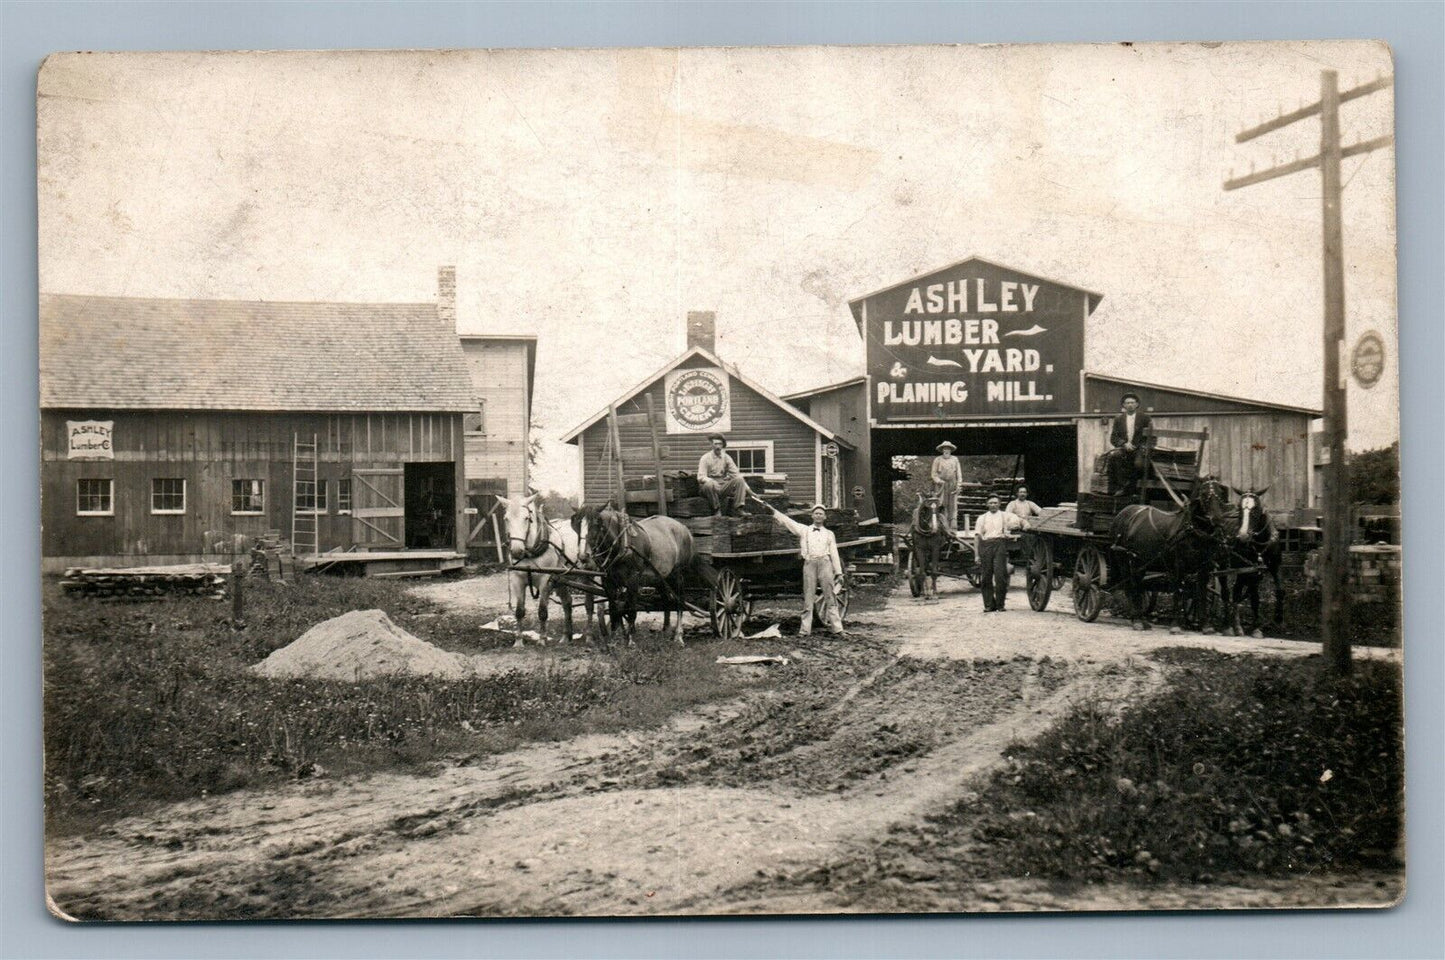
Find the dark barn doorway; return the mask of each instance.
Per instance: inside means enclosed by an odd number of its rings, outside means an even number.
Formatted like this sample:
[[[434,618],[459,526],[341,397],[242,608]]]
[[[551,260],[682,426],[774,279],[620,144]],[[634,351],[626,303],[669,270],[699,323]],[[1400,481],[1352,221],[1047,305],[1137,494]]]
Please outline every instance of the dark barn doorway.
[[[990,456],[1022,457],[1022,472],[1033,500],[1044,507],[1075,500],[1077,496],[1078,462],[1076,425],[1071,421],[1057,425],[902,428],[874,428],[871,433],[872,485],[880,519],[893,516],[893,457],[898,456],[935,457],[937,444],[947,439],[957,445],[956,456]]]
[[[406,547],[410,549],[442,549],[455,547],[456,465],[451,462],[420,462],[404,464],[404,506]]]

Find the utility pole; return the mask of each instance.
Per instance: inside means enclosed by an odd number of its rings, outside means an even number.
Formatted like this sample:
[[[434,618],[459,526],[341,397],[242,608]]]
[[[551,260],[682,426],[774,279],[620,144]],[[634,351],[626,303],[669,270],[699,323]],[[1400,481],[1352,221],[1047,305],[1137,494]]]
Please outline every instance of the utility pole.
[[[1349,485],[1345,449],[1347,414],[1345,381],[1339,366],[1345,334],[1340,160],[1392,144],[1390,135],[1341,147],[1339,124],[1339,104],[1391,87],[1392,78],[1382,78],[1340,93],[1336,71],[1321,72],[1321,100],[1239,133],[1235,141],[1242,143],[1318,114],[1320,118],[1320,149],[1318,155],[1225,181],[1224,190],[1229,191],[1315,167],[1321,172],[1322,200],[1324,316],[1323,335],[1324,369],[1323,397],[1324,441],[1328,455],[1323,484],[1322,640],[1326,664],[1334,674],[1347,675],[1352,665],[1348,597],[1350,530]]]

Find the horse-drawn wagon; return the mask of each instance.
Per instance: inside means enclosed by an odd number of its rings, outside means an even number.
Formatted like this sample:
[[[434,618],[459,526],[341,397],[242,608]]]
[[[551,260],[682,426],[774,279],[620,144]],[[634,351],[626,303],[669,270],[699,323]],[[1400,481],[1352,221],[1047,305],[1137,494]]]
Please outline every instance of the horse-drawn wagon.
[[[1081,492],[1077,504],[1044,509],[1021,540],[1027,593],[1032,610],[1046,610],[1053,592],[1069,581],[1076,616],[1087,623],[1097,619],[1112,591],[1128,591],[1132,620],[1138,628],[1155,612],[1160,593],[1173,592],[1175,624],[1188,622],[1210,631],[1216,620],[1240,628],[1237,584],[1252,588],[1254,628],[1258,629],[1258,580],[1266,570],[1275,576],[1276,622],[1280,614],[1278,550],[1269,548],[1274,535],[1260,503],[1262,492],[1241,491],[1241,505],[1231,506],[1225,485],[1201,473],[1208,431],[1150,429],[1156,438],[1195,440],[1194,449],[1153,448],[1136,491],[1126,495],[1108,489],[1103,457],[1096,466],[1090,492]]]

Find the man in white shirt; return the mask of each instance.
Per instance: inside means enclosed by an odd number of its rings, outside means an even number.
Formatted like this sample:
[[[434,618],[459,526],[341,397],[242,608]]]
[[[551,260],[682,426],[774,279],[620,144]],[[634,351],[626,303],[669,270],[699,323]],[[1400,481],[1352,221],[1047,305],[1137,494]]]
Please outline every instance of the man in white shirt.
[[[1041,508],[1028,498],[1028,490],[1024,485],[1017,488],[1015,498],[1008,503],[1004,510],[1026,521],[1041,516]]]
[[[955,445],[950,441],[945,440],[935,448],[940,454],[933,460],[930,473],[931,479],[940,498],[940,505],[943,510],[943,523],[950,533],[957,532],[957,505],[958,493],[961,480],[961,468],[959,460],[954,456]]]
[[[697,475],[701,492],[708,500],[715,515],[737,512],[746,501],[748,490],[746,483],[735,461],[725,452],[726,440],[721,434],[711,434],[711,450],[700,458]]]
[[[812,526],[804,526],[769,505],[765,504],[777,522],[799,537],[803,568],[803,610],[799,635],[806,636],[812,632],[815,593],[821,588],[823,596],[822,614],[825,626],[830,634],[840,636],[845,632],[836,602],[835,581],[843,576],[844,571],[834,534],[824,526],[826,508],[819,503],[811,509]]]
[[[1010,578],[1007,551],[1011,535],[1028,528],[1027,520],[1000,509],[1000,499],[992,495],[988,500],[988,512],[979,516],[975,526],[975,552],[981,568],[981,584],[985,612],[1003,611]]]

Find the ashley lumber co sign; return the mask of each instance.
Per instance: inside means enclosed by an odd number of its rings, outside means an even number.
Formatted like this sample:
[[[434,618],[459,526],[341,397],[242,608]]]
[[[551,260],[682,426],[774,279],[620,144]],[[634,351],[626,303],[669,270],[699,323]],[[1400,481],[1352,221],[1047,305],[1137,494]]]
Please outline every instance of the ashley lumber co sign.
[[[1079,373],[1082,367],[1084,323],[1101,296],[974,258],[854,301],[852,307],[865,339],[873,421],[884,423],[1075,413],[1080,410]]]

